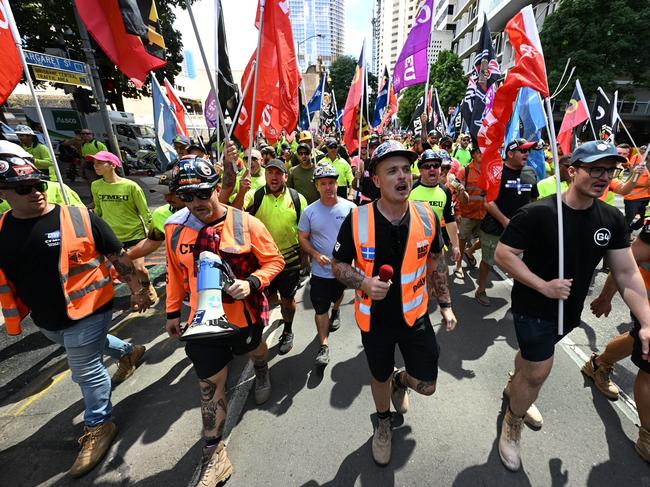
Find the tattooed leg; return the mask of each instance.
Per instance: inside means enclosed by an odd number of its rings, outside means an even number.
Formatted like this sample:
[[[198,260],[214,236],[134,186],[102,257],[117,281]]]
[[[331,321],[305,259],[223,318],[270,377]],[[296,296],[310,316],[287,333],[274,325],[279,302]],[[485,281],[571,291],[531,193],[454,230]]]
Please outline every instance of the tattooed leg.
[[[200,380],[199,384],[201,396],[201,411],[204,435],[207,439],[220,437],[223,433],[227,410],[225,387],[227,375],[227,368],[225,368],[217,374],[209,378]]]
[[[432,395],[436,389],[436,381],[421,381],[412,377],[406,372],[402,372],[400,376],[400,381],[404,384],[408,385],[412,389],[416,391],[417,393],[428,396]]]

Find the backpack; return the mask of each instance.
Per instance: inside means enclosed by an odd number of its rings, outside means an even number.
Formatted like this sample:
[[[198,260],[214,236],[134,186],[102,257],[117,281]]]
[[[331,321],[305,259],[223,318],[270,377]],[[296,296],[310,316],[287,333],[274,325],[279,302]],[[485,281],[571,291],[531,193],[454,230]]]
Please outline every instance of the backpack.
[[[265,187],[261,187],[255,191],[254,195],[253,204],[249,211],[249,215],[255,216],[261,205],[265,194]],[[296,214],[296,224],[300,221],[301,208],[301,204],[299,194],[295,189],[287,187],[288,190],[293,203]]]

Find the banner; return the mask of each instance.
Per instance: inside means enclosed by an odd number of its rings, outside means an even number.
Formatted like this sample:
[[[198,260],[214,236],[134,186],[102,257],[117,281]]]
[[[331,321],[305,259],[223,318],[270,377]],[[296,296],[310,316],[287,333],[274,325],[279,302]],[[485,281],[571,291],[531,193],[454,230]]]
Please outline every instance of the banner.
[[[335,107],[335,102],[333,98],[333,94],[328,81],[328,73],[325,72],[322,95],[322,101],[319,114],[319,129],[322,134],[334,134],[337,130],[336,122],[337,114]]]
[[[234,119],[239,100],[237,86],[233,79],[232,71],[230,66],[223,11],[220,0],[217,3],[218,13],[217,23],[218,63],[218,71],[217,88],[219,95],[219,102],[225,117],[229,116]]]
[[[434,0],[425,0],[421,6],[415,17],[415,21],[408,35],[405,43],[397,59],[393,72],[393,84],[397,93],[409,86],[420,83],[425,83],[428,76],[428,48],[430,41],[430,35],[432,28],[434,9]]]
[[[413,135],[422,135],[422,122],[421,118],[424,111],[424,95],[420,97],[414,110],[410,121],[407,127],[407,131],[413,132]]]

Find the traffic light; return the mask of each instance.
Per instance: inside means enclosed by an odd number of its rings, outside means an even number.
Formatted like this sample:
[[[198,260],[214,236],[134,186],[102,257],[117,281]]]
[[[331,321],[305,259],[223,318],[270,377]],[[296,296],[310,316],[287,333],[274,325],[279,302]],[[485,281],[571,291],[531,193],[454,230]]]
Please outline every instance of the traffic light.
[[[73,98],[75,102],[77,108],[79,112],[86,113],[96,112],[98,108],[94,101],[91,91],[78,87],[73,94]]]
[[[121,100],[120,101],[121,96],[117,93],[117,81],[113,78],[107,78],[101,77],[102,88],[104,92],[104,96],[107,104],[111,105],[118,104]]]

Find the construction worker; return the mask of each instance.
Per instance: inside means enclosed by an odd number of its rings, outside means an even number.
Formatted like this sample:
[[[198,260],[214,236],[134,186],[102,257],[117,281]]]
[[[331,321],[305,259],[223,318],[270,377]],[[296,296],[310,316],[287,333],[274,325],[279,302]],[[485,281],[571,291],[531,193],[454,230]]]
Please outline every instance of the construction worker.
[[[193,365],[199,380],[204,443],[199,485],[215,486],[230,477],[232,469],[222,438],[227,409],[226,388],[228,365],[235,355],[248,353],[254,363],[255,377],[255,402],[260,405],[270,398],[271,384],[268,367],[268,348],[262,337],[263,328],[268,322],[268,301],[262,291],[284,267],[284,262],[270,234],[259,220],[239,210],[219,203],[220,177],[210,162],[200,158],[180,159],[172,180],[177,195],[187,206],[167,219],[165,227],[168,270],[166,329],[170,336],[179,337],[183,331],[180,318],[182,305],[189,287],[191,313],[188,322],[192,322],[197,310],[198,297],[196,262],[201,252],[210,251],[219,255],[232,271],[231,282],[222,295],[223,307],[227,320],[241,330],[231,337],[193,339],[186,342],[185,350]],[[226,152],[227,164],[238,156],[232,142]]]
[[[142,311],[152,304],[147,293],[135,276],[135,269],[115,235],[107,224],[84,208],[53,205],[48,202],[44,177],[32,163],[17,155],[0,154],[0,198],[9,202],[12,208],[0,217],[0,298],[7,334],[14,335],[21,334],[21,321],[29,314],[36,325],[45,336],[65,349],[73,380],[80,386],[85,404],[84,433],[79,441],[81,449],[69,472],[71,476],[78,477],[92,470],[106,454],[117,432],[117,427],[111,420],[111,379],[103,363],[103,351],[109,341],[108,353],[122,350],[126,362],[130,362],[144,347],[136,351],[132,345],[107,334],[111,321],[114,292],[106,260],[110,261],[132,291],[131,304]]]
[[[51,181],[56,181],[57,179],[52,155],[47,146],[39,142],[33,129],[26,125],[17,125],[14,132],[18,137],[23,148],[33,157],[34,165],[43,172],[49,175]]]
[[[81,154],[83,161],[83,176],[89,186],[94,181],[100,178],[95,171],[93,161],[89,156],[92,156],[102,151],[109,151],[106,145],[94,137],[94,133],[89,129],[82,129],[80,133],[81,139],[82,139]]]
[[[151,222],[151,214],[142,188],[133,181],[116,175],[116,169],[122,166],[120,159],[112,153],[106,151],[102,151],[89,157],[94,161],[95,172],[102,178],[91,183],[91,191],[95,205],[94,212],[109,224],[127,250],[145,239]],[[150,281],[148,272],[145,266],[144,258],[138,258],[133,261],[138,276],[143,286],[149,289],[151,300],[155,302],[157,298],[156,291]]]
[[[349,162],[339,156],[339,146],[338,141],[334,138],[327,138],[325,145],[328,154],[321,159],[320,163],[329,164],[335,167],[339,173],[338,188],[338,196],[347,199],[349,191],[354,181],[354,176]]]
[[[409,202],[408,198],[411,190],[411,165],[417,156],[395,140],[387,140],[375,150],[369,166],[374,181],[382,196],[374,203],[354,208],[342,224],[333,253],[332,267],[334,275],[340,282],[355,289],[355,311],[357,324],[361,331],[362,343],[372,376],[371,388],[379,422],[372,439],[372,454],[375,462],[383,466],[390,462],[392,437],[390,403],[403,415],[408,409],[408,387],[423,395],[432,395],[436,388],[439,352],[435,334],[429,318],[428,307],[429,286],[433,286],[446,330],[453,330],[457,322],[453,311],[448,285],[447,266],[442,257],[443,244],[440,234],[440,222],[430,206],[421,202]],[[394,369],[394,353],[396,344],[400,349],[407,368],[398,370]],[[392,276],[382,275],[388,265],[392,270]]]

